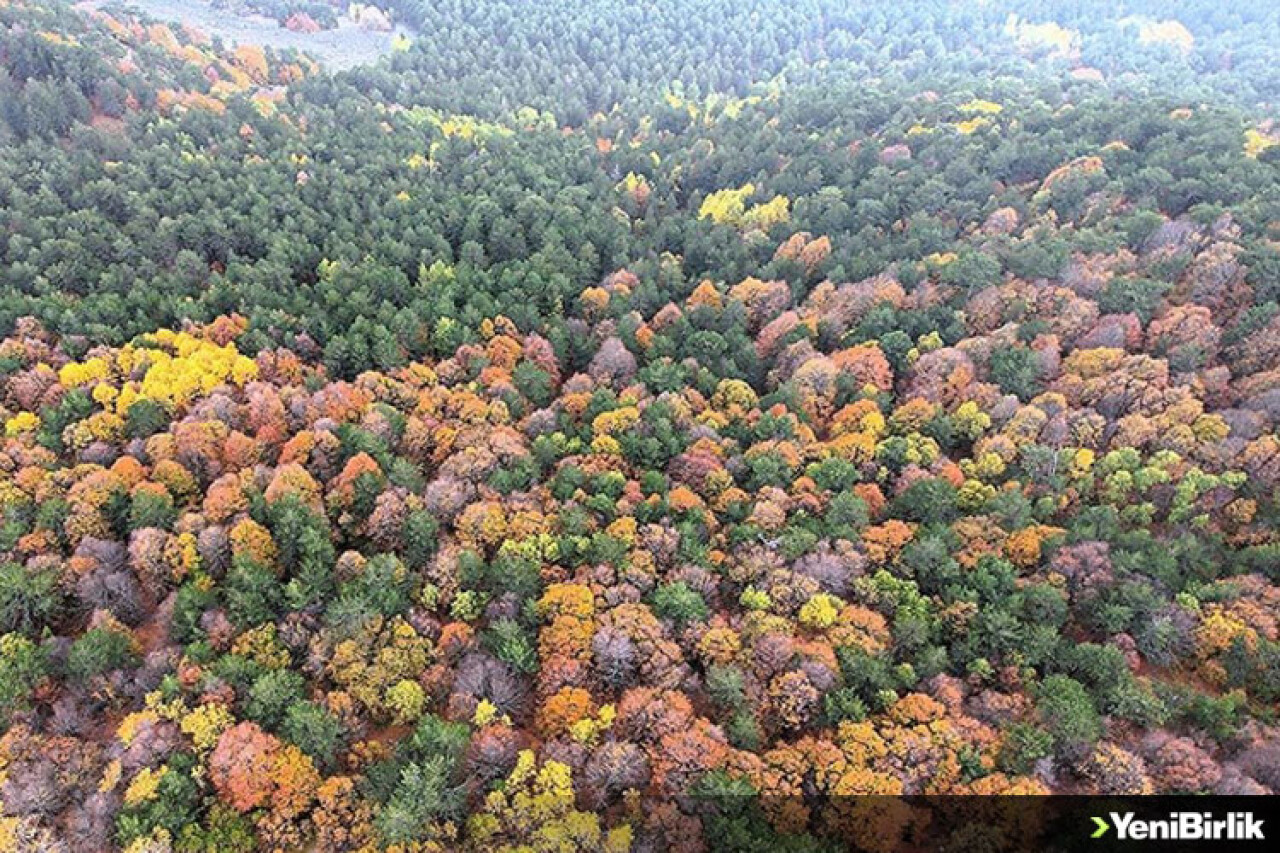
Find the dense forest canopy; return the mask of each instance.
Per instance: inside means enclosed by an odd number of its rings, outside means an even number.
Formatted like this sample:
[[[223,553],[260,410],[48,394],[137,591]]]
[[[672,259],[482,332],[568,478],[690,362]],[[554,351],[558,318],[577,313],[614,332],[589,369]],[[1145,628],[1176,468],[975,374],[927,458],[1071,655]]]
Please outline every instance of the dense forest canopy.
[[[776,231],[756,228],[776,246],[787,229],[823,234],[833,241],[832,275],[856,280],[964,240],[983,216],[1004,205],[1025,208],[1041,180],[1072,159],[1124,140],[1105,177],[1133,210],[1178,215],[1250,201],[1249,236],[1262,236],[1274,199],[1271,167],[1248,156],[1241,135],[1257,129],[1262,92],[1277,90],[1272,62],[1257,61],[1229,25],[1275,32],[1275,11],[1255,10],[1251,21],[1205,13],[1203,34],[1184,49],[1177,31],[1143,45],[1144,9],[1134,8],[1125,25],[1076,12],[1063,17],[1062,36],[1038,34],[997,4],[921,4],[906,16],[881,5],[842,14],[819,3],[668,3],[638,8],[636,22],[555,1],[533,17],[514,3],[450,3],[396,6],[422,33],[413,49],[377,66],[331,77],[292,57],[268,58],[245,48],[217,60],[181,32],[106,29],[57,6],[39,8],[50,31],[16,26],[6,31],[7,77],[0,77],[10,148],[0,185],[8,227],[0,251],[0,328],[34,315],[54,331],[117,343],[155,327],[239,310],[251,319],[256,347],[303,332],[322,347],[370,324],[388,331],[409,357],[425,354],[422,338],[441,315],[460,319],[469,334],[483,317],[502,312],[528,330],[609,272],[627,267],[651,282],[664,254],[681,259],[674,286],[687,292],[705,277],[732,282],[759,271],[771,255],[768,241],[729,239],[731,229],[696,215],[707,194],[750,184],[759,200],[785,195],[794,215]],[[424,294],[420,271],[440,263],[459,277],[458,294]],[[646,183],[644,205],[620,206],[619,183],[632,174]],[[911,137],[916,157],[908,164],[881,164],[876,153]],[[323,261],[345,261],[343,280],[328,287],[317,272]],[[983,98],[1003,109],[994,122],[960,108]],[[348,376],[376,363],[359,353],[343,368]],[[1194,83],[1172,85],[1163,72],[1186,74]],[[125,121],[130,133],[104,132],[114,119]],[[976,132],[937,134],[968,121]],[[1252,113],[1233,115],[1232,102],[1256,106]],[[935,45],[917,30],[946,32]],[[304,78],[283,97],[276,85]]]
[[[924,815],[858,812],[850,794],[1280,793],[1280,126],[1276,4],[782,0],[394,0],[375,12],[414,33],[376,64],[334,73],[306,54],[237,44],[118,5],[0,0],[0,851],[497,850],[836,849],[841,837],[886,852],[925,829]],[[225,5],[320,28],[374,13],[320,0],[248,0]]]

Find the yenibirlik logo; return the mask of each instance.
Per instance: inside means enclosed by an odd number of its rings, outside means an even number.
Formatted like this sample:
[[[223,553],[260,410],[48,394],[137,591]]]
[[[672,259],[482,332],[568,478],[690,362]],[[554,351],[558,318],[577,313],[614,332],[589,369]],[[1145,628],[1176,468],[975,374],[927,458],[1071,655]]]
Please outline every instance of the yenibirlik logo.
[[[1231,812],[1223,819],[1216,819],[1211,812],[1171,812],[1168,819],[1145,819],[1136,817],[1133,812],[1123,813],[1109,812],[1110,822],[1098,816],[1091,817],[1096,827],[1090,838],[1103,838],[1114,825],[1117,840],[1238,841],[1265,840],[1262,819],[1256,818],[1249,812]]]

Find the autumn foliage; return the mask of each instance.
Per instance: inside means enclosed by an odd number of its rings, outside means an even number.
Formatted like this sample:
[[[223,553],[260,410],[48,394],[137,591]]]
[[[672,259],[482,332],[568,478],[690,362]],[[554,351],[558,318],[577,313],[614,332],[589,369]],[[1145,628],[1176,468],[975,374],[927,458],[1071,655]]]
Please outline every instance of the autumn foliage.
[[[939,824],[904,796],[987,796],[944,849],[994,849],[1007,841],[980,836],[1010,794],[1280,794],[1280,314],[1280,232],[1272,206],[1278,133],[1203,105],[1156,109],[1126,94],[1124,122],[1102,122],[1117,98],[1098,98],[1076,28],[1009,19],[1001,61],[1067,63],[1041,96],[940,91],[795,92],[721,65],[712,91],[664,80],[651,114],[630,115],[636,95],[610,66],[556,69],[601,103],[556,112],[483,96],[510,68],[464,90],[420,86],[428,62],[471,68],[438,43],[350,75],[324,76],[298,55],[246,45],[226,50],[198,33],[98,9],[68,31],[105,48],[124,129],[102,121],[114,87],[84,87],[89,118],[35,156],[40,127],[9,135],[54,74],[94,68],[69,36],[10,22],[44,20],[38,0],[0,0],[0,147],[22,152],[1,174],[0,290],[0,851],[585,851],[758,849],[923,848]],[[1134,23],[1131,40],[1196,57],[1205,68],[1255,63],[1244,50],[1197,53],[1176,26]],[[835,15],[814,25],[814,56],[864,50]],[[881,52],[915,86],[922,56],[914,33]],[[606,54],[613,21],[573,49]],[[755,37],[715,63],[758,63]],[[145,304],[154,309],[137,328],[112,318]],[[476,114],[426,106],[466,97]],[[119,168],[149,192],[109,179]]]

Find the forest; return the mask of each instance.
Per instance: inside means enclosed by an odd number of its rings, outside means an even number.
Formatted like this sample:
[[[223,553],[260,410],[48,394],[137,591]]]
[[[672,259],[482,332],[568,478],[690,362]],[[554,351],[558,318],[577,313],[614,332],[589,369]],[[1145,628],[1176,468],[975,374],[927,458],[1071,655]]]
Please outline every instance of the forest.
[[[837,0],[375,0],[378,13],[415,34],[375,63],[337,72],[304,53],[235,43],[113,3],[0,0],[0,850],[64,853],[818,851],[921,849],[931,820],[914,795],[1280,794],[1280,6],[1264,2]],[[326,29],[349,10],[330,0],[246,0],[228,5],[283,21],[303,13]],[[961,828],[947,849],[1013,851],[1015,840],[980,822]]]

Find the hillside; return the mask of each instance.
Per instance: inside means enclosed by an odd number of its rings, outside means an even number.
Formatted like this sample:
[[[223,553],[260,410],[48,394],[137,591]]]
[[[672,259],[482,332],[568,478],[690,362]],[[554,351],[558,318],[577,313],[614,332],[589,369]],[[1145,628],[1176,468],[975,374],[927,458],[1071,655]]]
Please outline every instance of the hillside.
[[[1008,847],[1000,817],[953,827],[884,796],[1280,793],[1280,147],[1275,10],[1215,4],[1095,3],[791,2],[391,2],[387,17],[418,35],[378,61],[338,71],[304,53],[224,40],[114,4],[91,9],[48,0],[0,0],[0,851],[797,850]],[[282,19],[334,4],[251,2],[235,7]]]

